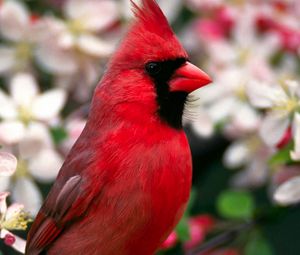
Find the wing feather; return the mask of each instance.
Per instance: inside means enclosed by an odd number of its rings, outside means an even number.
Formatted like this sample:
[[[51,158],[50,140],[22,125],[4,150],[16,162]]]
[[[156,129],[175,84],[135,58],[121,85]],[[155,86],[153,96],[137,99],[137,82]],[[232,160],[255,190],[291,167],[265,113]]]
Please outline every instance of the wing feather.
[[[62,232],[66,225],[73,221],[85,212],[91,200],[82,199],[84,195],[82,187],[83,183],[83,179],[79,174],[71,177],[65,182],[57,195],[54,193],[57,189],[53,189],[54,191],[49,193],[48,198],[38,214],[29,232],[25,254],[30,255],[37,255],[44,251],[58,236]]]

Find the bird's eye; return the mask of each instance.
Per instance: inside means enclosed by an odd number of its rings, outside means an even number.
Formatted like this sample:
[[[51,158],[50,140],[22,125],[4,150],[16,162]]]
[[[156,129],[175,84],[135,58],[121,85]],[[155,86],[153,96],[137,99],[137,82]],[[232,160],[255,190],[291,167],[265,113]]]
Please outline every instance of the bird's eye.
[[[153,76],[153,75],[157,75],[161,70],[162,68],[161,63],[155,62],[150,62],[146,64],[145,68],[148,73]]]

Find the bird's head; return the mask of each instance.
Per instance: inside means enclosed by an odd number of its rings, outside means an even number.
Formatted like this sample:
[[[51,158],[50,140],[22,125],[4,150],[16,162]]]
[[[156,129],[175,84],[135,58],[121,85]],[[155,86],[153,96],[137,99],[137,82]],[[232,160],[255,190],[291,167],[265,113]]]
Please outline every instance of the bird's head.
[[[133,100],[150,100],[155,101],[158,115],[164,121],[175,128],[181,128],[182,116],[184,105],[188,94],[197,89],[211,82],[210,77],[200,69],[189,62],[187,54],[170,27],[166,18],[157,4],[154,0],[142,0],[141,6],[137,6],[132,0],[133,9],[136,19],[130,30],[123,40],[110,62],[106,76],[115,79],[114,83],[119,84],[117,89],[123,91],[123,95],[121,97],[128,101]]]

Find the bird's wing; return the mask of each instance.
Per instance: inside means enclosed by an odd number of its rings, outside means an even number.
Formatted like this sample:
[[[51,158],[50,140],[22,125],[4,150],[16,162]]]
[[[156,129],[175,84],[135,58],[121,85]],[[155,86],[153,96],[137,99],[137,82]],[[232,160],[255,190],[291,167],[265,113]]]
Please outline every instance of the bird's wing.
[[[79,174],[68,178],[62,185],[56,184],[62,187],[54,187],[49,194],[45,203],[38,214],[30,230],[27,241],[26,254],[31,255],[36,255],[41,253],[48,245],[52,243],[63,230],[66,225],[71,223],[83,214],[86,210],[92,198],[83,192],[83,179]],[[59,190],[59,192],[55,191]]]

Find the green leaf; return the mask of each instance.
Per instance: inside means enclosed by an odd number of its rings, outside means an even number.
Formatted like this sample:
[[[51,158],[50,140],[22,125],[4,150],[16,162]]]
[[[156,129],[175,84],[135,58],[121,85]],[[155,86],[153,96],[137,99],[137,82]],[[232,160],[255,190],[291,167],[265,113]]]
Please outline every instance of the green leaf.
[[[65,140],[68,136],[67,131],[62,127],[52,127],[50,130],[52,137],[53,140],[55,144],[59,144]]]
[[[190,210],[191,212],[192,206],[193,206],[196,199],[196,193],[195,189],[192,189],[190,195],[186,210],[185,211],[185,215],[190,215]]]
[[[176,232],[179,240],[182,241],[186,241],[190,239],[189,227],[188,222],[188,217],[185,217],[184,215],[176,227]]]
[[[268,163],[272,166],[273,165],[279,165],[292,163],[293,161],[290,156],[290,152],[293,148],[294,146],[293,142],[291,143],[290,143],[276,153],[270,158]]]
[[[217,203],[217,208],[221,216],[231,219],[250,219],[253,215],[255,207],[253,198],[249,192],[241,191],[234,191],[230,190],[228,191],[224,191],[219,197]]]
[[[246,245],[245,250],[245,255],[272,255],[273,253],[270,245],[266,239],[259,234],[255,235],[253,235],[253,236],[248,242]]]

